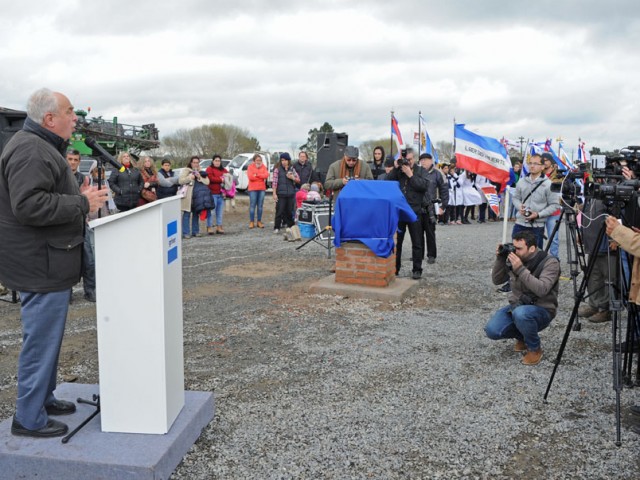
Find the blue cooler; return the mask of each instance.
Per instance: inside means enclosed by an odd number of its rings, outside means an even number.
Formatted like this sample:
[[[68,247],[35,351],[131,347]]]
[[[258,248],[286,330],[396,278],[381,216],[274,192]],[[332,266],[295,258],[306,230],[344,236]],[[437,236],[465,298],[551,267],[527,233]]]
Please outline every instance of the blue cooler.
[[[301,237],[306,238],[311,238],[315,236],[316,234],[315,226],[312,224],[300,223],[298,224],[300,231]]]

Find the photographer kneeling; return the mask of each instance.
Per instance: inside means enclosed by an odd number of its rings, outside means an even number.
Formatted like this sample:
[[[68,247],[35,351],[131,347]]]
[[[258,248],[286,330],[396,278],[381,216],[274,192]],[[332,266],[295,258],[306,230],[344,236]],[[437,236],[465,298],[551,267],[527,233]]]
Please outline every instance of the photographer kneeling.
[[[526,365],[537,365],[542,357],[542,351],[539,332],[547,327],[556,314],[560,271],[560,266],[558,260],[537,247],[536,235],[531,231],[524,230],[513,234],[513,244],[498,245],[496,257],[492,272],[492,280],[494,284],[501,284],[510,278],[511,290],[508,297],[509,305],[498,310],[484,327],[486,335],[493,340],[512,338],[517,339],[513,351],[526,353],[521,362]]]

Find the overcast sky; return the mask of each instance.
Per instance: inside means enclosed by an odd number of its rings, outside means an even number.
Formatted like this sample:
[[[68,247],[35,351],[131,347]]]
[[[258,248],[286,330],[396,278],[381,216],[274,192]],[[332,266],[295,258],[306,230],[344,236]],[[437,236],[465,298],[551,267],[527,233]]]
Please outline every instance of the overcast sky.
[[[77,108],[92,107],[91,115],[116,116],[125,124],[156,123],[162,135],[208,123],[229,123],[248,129],[266,150],[289,149],[306,141],[308,130],[326,122],[349,134],[350,144],[389,136],[390,112],[393,108],[406,142],[417,127],[418,110],[423,112],[432,141],[452,141],[453,119],[484,136],[543,139],[563,137],[566,150],[575,149],[579,136],[591,147],[610,149],[640,143],[640,2],[636,0],[437,1],[429,0],[227,1],[56,0],[0,0],[2,27],[0,31],[0,106],[23,109],[30,93],[43,85],[68,95]]]

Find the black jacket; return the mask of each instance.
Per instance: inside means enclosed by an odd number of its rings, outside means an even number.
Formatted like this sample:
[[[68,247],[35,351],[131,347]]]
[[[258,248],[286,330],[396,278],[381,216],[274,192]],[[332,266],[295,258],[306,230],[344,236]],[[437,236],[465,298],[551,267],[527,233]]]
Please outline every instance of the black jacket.
[[[422,207],[423,198],[426,191],[427,191],[428,181],[426,177],[426,171],[420,166],[415,163],[412,170],[414,175],[410,178],[403,173],[400,167],[396,167],[390,171],[385,180],[395,180],[399,182],[402,191],[407,201],[413,210],[418,215],[420,215]]]
[[[293,163],[293,169],[297,172],[301,182],[297,185],[298,190],[301,185],[306,183],[310,184],[318,180],[317,174],[312,166],[308,160],[303,166],[300,162]]]
[[[434,166],[428,171],[425,170],[425,175],[428,181],[428,185],[427,190],[429,197],[434,204],[437,199],[440,199],[440,208],[446,209],[449,202],[449,191],[448,182],[445,182],[444,176]]]
[[[370,166],[374,180],[381,180],[380,176],[386,173],[384,166],[384,162],[379,163],[381,164],[377,164],[374,162],[376,161],[372,162]]]
[[[140,194],[144,184],[141,174],[135,167],[125,168],[124,172],[114,170],[109,179],[109,183],[111,190],[115,193],[114,197],[114,201],[117,207],[123,207],[129,209],[136,207],[140,199]]]
[[[24,129],[16,133],[7,144],[0,158],[0,230],[2,237],[0,244],[0,282],[10,289],[41,293],[60,291],[71,287],[79,281],[82,253],[85,218],[89,211],[89,203],[86,197],[80,194],[77,182],[63,154],[67,144],[64,140],[27,118]]]

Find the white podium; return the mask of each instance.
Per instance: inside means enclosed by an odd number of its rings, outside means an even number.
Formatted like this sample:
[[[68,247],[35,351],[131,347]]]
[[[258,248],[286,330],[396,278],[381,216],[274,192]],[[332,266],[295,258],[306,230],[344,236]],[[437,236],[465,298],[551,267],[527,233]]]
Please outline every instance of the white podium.
[[[95,236],[98,353],[101,414],[101,427],[103,432],[166,434],[184,405],[182,271],[180,196],[160,200],[126,212],[91,221]]]

